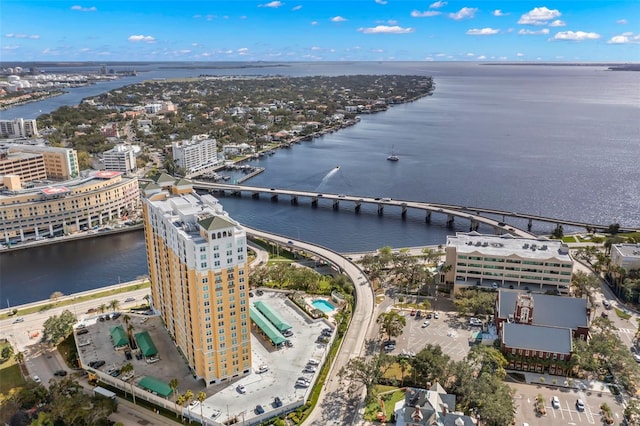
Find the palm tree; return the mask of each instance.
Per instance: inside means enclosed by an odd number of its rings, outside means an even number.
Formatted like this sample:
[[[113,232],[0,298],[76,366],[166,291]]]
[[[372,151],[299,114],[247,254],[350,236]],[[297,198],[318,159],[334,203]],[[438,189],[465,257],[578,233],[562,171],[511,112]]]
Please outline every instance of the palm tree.
[[[124,314],[126,315],[123,315],[122,319],[125,325],[128,325],[130,320],[131,320],[131,318],[128,314]]]
[[[134,328],[133,324],[128,324],[127,329],[128,337],[130,342],[133,342],[133,332]]]
[[[185,399],[185,403],[188,404],[187,406],[189,419],[189,422],[191,422],[190,404],[191,402],[194,398],[194,394],[191,390],[187,390],[184,395]]]
[[[204,391],[200,391],[195,398],[200,402],[201,420],[204,425],[203,408],[202,403],[206,398],[207,396],[205,392]]]
[[[107,307],[107,305],[103,303],[98,307],[98,309],[102,314],[106,311]]]
[[[14,355],[14,359],[20,366],[24,361],[24,356],[23,352],[18,352]]]
[[[182,409],[184,406],[186,399],[185,395],[179,395],[176,400],[176,404],[180,406],[181,407],[180,411],[180,415],[183,420],[184,418],[182,414]],[[176,416],[177,418],[178,414],[176,411]]]
[[[178,382],[177,378],[174,378],[169,381],[169,387],[172,389],[174,397],[174,404],[176,404],[176,418],[177,416],[177,399],[178,397],[177,392],[178,386]]]
[[[114,300],[110,301],[108,305],[109,307],[112,311],[116,311],[120,304],[120,302],[116,299],[112,299]]]
[[[134,367],[131,363],[127,363],[121,367],[121,371],[122,375],[125,375],[129,373],[134,371]],[[133,402],[135,405],[135,394],[133,388],[133,380],[131,380],[130,383],[132,396],[133,398]],[[126,390],[125,393],[126,395]]]
[[[402,377],[401,378],[401,387],[403,387],[405,377],[405,373],[407,369],[408,369],[410,365],[409,361],[405,358],[400,358],[398,362]]]

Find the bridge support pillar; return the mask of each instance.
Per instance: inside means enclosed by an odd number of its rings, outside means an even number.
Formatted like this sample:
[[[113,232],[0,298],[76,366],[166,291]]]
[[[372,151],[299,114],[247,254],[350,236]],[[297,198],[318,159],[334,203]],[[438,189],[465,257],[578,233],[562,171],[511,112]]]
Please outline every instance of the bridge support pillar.
[[[529,218],[527,227],[528,231],[531,231],[532,227],[532,223],[533,223],[532,219],[530,219]]]
[[[339,201],[337,200],[333,200],[333,210],[339,210]]]
[[[290,201],[291,205],[298,205],[298,197],[294,195],[292,195]]]
[[[378,204],[377,212],[378,216],[382,216],[384,211],[384,205],[382,204]]]
[[[401,213],[402,219],[406,219],[407,212],[407,208],[406,206],[402,206],[402,211]]]
[[[241,197],[242,195],[241,191],[234,191],[233,190],[232,195],[236,197]]]
[[[361,202],[357,201],[355,204],[355,212],[356,214],[360,213],[361,207]]]
[[[448,216],[447,214],[447,221],[446,223],[447,227],[452,228],[454,223],[454,216],[449,214]]]
[[[427,223],[431,223],[431,212],[429,211],[426,212],[425,221]]]
[[[317,207],[318,205],[318,199],[317,197],[313,197],[311,200],[311,203],[312,207]]]
[[[271,197],[271,201],[276,202],[278,201],[278,194],[272,194]]]
[[[479,222],[475,221],[476,220],[471,220],[470,223],[470,231],[477,231],[479,226]]]
[[[259,199],[260,197],[260,193],[258,192],[253,192],[252,195],[251,195],[253,199]]]

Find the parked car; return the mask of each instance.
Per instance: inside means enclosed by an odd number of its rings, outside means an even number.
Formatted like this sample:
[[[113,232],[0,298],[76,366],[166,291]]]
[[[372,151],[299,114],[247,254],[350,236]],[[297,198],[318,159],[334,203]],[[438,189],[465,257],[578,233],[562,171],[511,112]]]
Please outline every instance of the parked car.
[[[576,404],[576,409],[579,411],[584,411],[585,407],[584,402],[583,403],[582,399],[577,399]]]
[[[304,373],[315,373],[317,369],[316,366],[311,365],[307,365],[303,370]]]
[[[308,360],[308,364],[311,365],[315,366],[319,365],[320,362],[316,359],[315,358],[311,358]]]
[[[276,396],[274,399],[273,405],[277,408],[282,406],[283,404],[280,398],[281,397]]]
[[[261,365],[256,371],[256,373],[261,374],[267,372],[269,369],[270,368],[266,365]]]
[[[262,290],[258,289],[257,291],[256,289],[256,294],[259,296],[261,296],[265,293]]]
[[[608,300],[604,300],[603,302],[603,306],[607,309],[610,309],[611,308],[611,304]]]
[[[433,318],[435,319],[439,319],[439,314],[438,312],[434,312],[433,314]]]
[[[199,405],[201,403],[197,400],[192,400],[194,401],[191,401],[189,405],[189,409],[193,409]]]
[[[421,327],[424,328],[428,327],[430,324],[431,323],[427,320],[426,322],[425,320]]]
[[[236,389],[238,393],[244,394],[246,393],[246,389],[244,385],[238,385]]]
[[[254,293],[250,291],[249,294],[248,292],[249,297],[254,297]]]
[[[557,396],[553,396],[551,400],[552,406],[553,408],[558,409],[560,408],[560,401],[558,397]]]
[[[282,332],[283,336],[285,337],[289,337],[293,336],[293,332],[289,329],[290,330],[286,330]]]
[[[37,383],[40,383],[41,381],[42,380],[38,377],[40,376],[34,375],[33,377],[33,381]]]
[[[54,372],[54,376],[63,377],[67,375],[67,371],[65,370],[56,370],[58,371]]]
[[[415,316],[416,314],[416,310],[414,309],[413,308],[410,312],[410,316]]]
[[[76,333],[76,335],[83,335],[89,333],[89,330],[85,328],[81,329],[79,329]]]
[[[297,380],[295,384],[295,387],[299,387],[306,388],[310,386],[310,382],[309,382],[305,380]]]
[[[432,313],[427,313],[425,317],[427,319],[431,319],[432,317]]]
[[[265,412],[264,408],[260,405],[256,405],[255,412],[258,415],[263,414]]]

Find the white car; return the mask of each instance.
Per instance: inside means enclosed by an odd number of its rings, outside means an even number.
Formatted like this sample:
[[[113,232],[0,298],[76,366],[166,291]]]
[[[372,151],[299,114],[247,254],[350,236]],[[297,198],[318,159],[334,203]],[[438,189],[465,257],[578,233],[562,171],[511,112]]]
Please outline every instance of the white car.
[[[315,366],[319,365],[319,361],[316,359],[312,358],[308,360],[308,364],[311,365]]]
[[[33,377],[33,381],[37,383],[40,383],[41,381],[42,380],[38,377],[40,376],[34,375]]]
[[[425,321],[424,322],[421,327],[424,328],[428,327],[430,324],[431,323],[427,320]]]
[[[560,401],[558,397],[557,396],[553,396],[551,400],[552,406],[553,408],[558,409],[560,408]]]
[[[256,373],[261,374],[267,372],[269,369],[270,368],[266,365],[260,365],[256,371]]]
[[[304,368],[303,372],[308,373],[315,373],[317,369],[316,368],[316,367],[312,365],[308,365]]]
[[[238,385],[236,389],[239,393],[244,394],[246,393],[246,389],[244,385]]]
[[[307,388],[310,386],[309,382],[305,380],[297,380],[295,384],[296,387],[300,387]]]
[[[194,401],[191,401],[189,405],[189,409],[193,409],[199,405],[201,403],[197,400],[192,400]]]

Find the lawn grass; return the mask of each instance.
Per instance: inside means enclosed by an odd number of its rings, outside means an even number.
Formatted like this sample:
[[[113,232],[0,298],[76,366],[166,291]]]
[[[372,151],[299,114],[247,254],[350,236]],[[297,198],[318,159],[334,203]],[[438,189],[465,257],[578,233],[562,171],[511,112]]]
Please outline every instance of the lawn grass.
[[[576,241],[576,237],[572,235],[562,236],[562,241],[566,243],[575,243]]]
[[[631,318],[631,314],[628,313],[620,309],[616,308],[614,308],[615,312],[616,312],[617,316],[623,319],[627,319]]]
[[[394,391],[394,392],[380,396],[384,402],[384,411],[387,421],[390,420],[394,412],[394,407],[397,402],[405,398],[405,392],[393,386],[375,385],[373,391],[374,395],[378,396],[384,392]],[[366,406],[363,418],[368,421],[378,421],[378,412],[383,411],[378,399],[376,399]]]
[[[392,380],[396,380],[402,382],[403,376],[402,369],[400,368],[400,364],[397,362],[393,364],[385,371],[384,378]],[[411,373],[411,368],[408,364],[404,371],[405,377]]]
[[[42,312],[55,307],[60,307],[72,305],[76,303],[92,300],[99,298],[106,297],[150,287],[150,282],[144,282],[142,283],[120,287],[113,289],[82,296],[73,298],[65,299],[57,302],[53,302],[43,305],[39,305],[23,309],[20,309],[17,315],[24,315],[38,312]],[[0,320],[11,316],[7,313],[0,315]]]
[[[20,387],[26,383],[22,375],[19,365],[14,363],[13,365],[6,367],[4,365],[0,366],[0,394],[6,395],[12,389]]]

